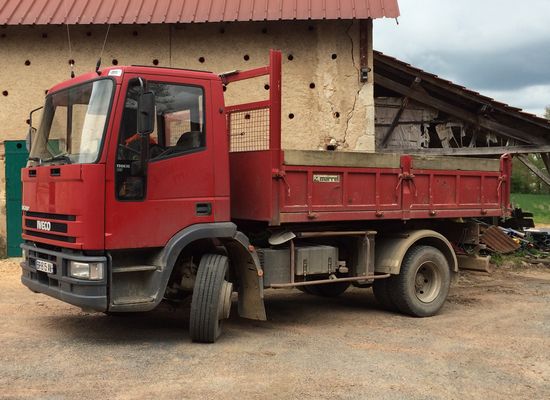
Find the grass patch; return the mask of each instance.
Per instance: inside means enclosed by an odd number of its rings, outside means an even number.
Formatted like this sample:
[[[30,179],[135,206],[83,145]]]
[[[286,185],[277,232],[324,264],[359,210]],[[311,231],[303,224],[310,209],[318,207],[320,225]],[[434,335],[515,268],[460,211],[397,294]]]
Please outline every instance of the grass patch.
[[[535,223],[542,224],[550,224],[550,195],[546,194],[516,194],[511,194],[511,201],[514,207],[520,208],[525,212],[529,212],[533,213]]]

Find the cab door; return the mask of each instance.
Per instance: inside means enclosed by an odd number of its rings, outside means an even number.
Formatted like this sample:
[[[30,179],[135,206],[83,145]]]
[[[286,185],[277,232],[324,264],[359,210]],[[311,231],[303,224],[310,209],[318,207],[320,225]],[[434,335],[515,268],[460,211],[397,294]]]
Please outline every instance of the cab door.
[[[131,248],[164,246],[175,233],[192,224],[214,222],[215,206],[213,141],[210,84],[209,80],[183,78],[170,76],[139,75],[147,85],[146,89],[153,92],[155,97],[155,129],[148,139],[149,157],[145,172],[141,174],[135,172],[144,142],[137,133],[137,101],[141,88],[138,76],[125,76],[125,96],[118,108],[121,116],[114,167],[112,201],[107,201],[107,226],[106,248]]]

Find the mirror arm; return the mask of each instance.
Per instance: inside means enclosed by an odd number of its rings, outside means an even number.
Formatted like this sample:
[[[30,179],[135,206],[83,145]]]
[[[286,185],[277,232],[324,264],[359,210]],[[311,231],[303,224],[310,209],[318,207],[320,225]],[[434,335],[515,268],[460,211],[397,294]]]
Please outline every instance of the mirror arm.
[[[148,134],[144,135],[140,134],[141,145],[140,166],[140,170],[142,175],[146,175],[146,171],[148,163],[149,157],[149,136]]]

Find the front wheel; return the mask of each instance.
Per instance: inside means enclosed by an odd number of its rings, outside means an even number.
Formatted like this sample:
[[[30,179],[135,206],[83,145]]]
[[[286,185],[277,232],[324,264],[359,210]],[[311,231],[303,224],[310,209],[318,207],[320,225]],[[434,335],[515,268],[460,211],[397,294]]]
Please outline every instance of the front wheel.
[[[435,315],[442,307],[447,297],[449,291],[451,278],[449,264],[444,255],[436,248],[429,246],[415,246],[409,250],[402,263],[399,275],[391,277],[388,281],[388,291],[394,305],[403,313],[417,317],[426,317]]]
[[[196,279],[192,297],[190,317],[190,335],[192,340],[196,342],[211,343],[215,342],[221,333],[222,320],[229,318],[230,309],[231,305],[232,283],[226,280],[229,262],[227,256],[216,254],[207,254],[202,257],[198,267]]]

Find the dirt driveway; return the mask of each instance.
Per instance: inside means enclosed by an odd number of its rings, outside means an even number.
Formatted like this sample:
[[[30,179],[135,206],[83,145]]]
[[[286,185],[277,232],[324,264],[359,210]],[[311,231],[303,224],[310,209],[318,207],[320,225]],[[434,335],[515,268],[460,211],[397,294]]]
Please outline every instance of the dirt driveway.
[[[315,298],[294,290],[267,293],[268,322],[251,322],[233,316],[227,324],[224,336],[214,345],[192,344],[188,337],[188,308],[173,309],[167,306],[148,314],[116,317],[88,313],[40,294],[34,294],[20,284],[18,262],[10,260],[0,263],[0,398],[81,399],[334,399],[546,399],[550,398],[550,268],[539,268],[498,270],[491,276],[480,273],[463,273],[441,314],[427,319],[416,319],[388,313],[379,309],[370,290],[351,289],[338,299]]]

